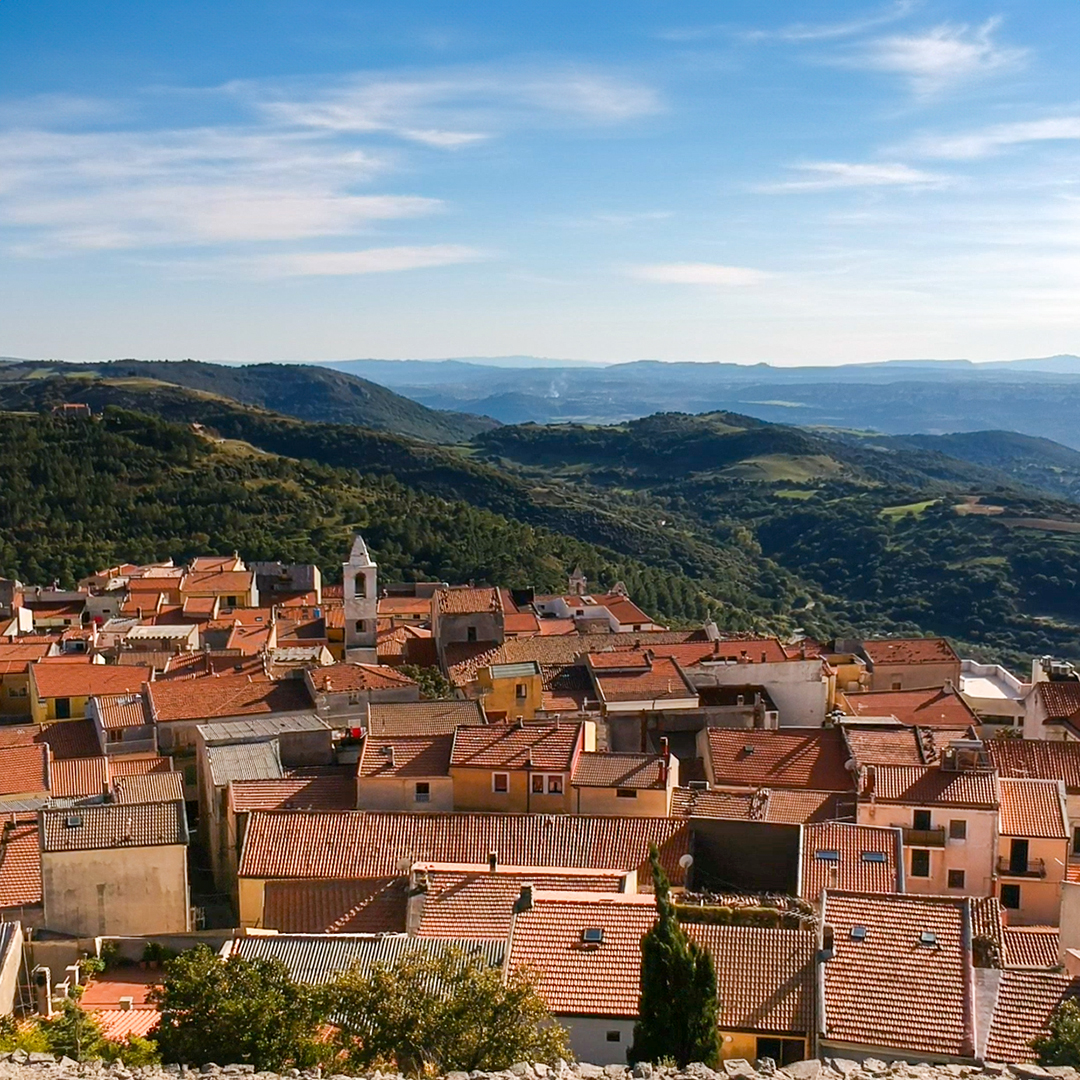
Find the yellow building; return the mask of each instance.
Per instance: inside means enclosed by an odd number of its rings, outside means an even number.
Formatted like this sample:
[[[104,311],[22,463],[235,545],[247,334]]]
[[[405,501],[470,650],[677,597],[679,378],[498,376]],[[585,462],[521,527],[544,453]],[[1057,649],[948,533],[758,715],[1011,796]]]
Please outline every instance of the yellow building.
[[[504,720],[532,720],[543,706],[543,685],[540,664],[534,660],[519,663],[495,664],[480,669],[477,673],[477,680],[483,700],[486,715],[493,722]]]
[[[223,608],[259,608],[259,596],[254,572],[243,569],[190,571],[184,578],[180,587],[180,594],[185,599],[192,597],[218,597]]]
[[[658,755],[627,753],[586,752],[579,754],[572,780],[574,813],[600,816],[664,817],[670,814],[673,789],[678,786],[679,761],[668,752]]]
[[[153,678],[153,668],[140,666],[93,664],[82,658],[82,662],[64,660],[40,662],[31,666],[29,674],[29,691],[30,713],[34,723],[84,718],[90,697],[136,693]]]

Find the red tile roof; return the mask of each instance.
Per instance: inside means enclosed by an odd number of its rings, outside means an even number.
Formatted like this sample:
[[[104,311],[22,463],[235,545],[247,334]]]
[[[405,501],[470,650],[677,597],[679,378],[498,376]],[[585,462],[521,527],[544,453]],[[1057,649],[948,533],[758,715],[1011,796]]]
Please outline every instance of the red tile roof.
[[[6,816],[0,827],[0,910],[28,906],[40,905],[42,901],[42,887],[38,824],[36,819],[22,819]]]
[[[594,696],[592,682],[587,668],[583,665],[541,665],[543,687],[542,704],[544,710],[550,712],[578,712],[583,709],[587,698]]]
[[[816,902],[823,890],[847,890],[868,893],[901,893],[902,877],[899,869],[902,862],[900,829],[836,822],[805,825],[802,836],[800,897]]]
[[[225,571],[207,570],[189,572],[183,579],[180,588],[182,594],[201,593],[211,593],[221,595],[244,595],[252,588],[255,582],[254,571]]]
[[[697,698],[697,692],[675,660],[665,657],[657,657],[649,662],[636,653],[618,653],[614,654],[590,654],[588,658],[594,682],[602,699],[606,702],[651,701]],[[611,657],[626,657],[638,662],[613,663]]]
[[[987,1060],[1013,1063],[1034,1062],[1035,1055],[1029,1044],[1039,1035],[1046,1032],[1050,1016],[1063,999],[1080,996],[1080,979],[1058,974],[1011,970],[1002,973],[984,1054]]]
[[[158,721],[198,720],[203,721],[216,717],[257,715],[279,712],[309,711],[314,707],[302,680],[293,679],[277,683],[252,681],[244,676],[222,676],[151,683],[149,690],[151,706]]]
[[[485,862],[492,851],[506,865],[586,867],[624,871],[639,870],[639,882],[647,878],[649,843],[660,846],[662,862],[674,882],[681,883],[685,875],[677,860],[689,850],[689,832],[685,820],[666,818],[628,818],[569,815],[534,815],[406,812],[252,813],[239,869],[242,878],[320,878],[357,879],[396,873],[402,859],[468,863]]]
[[[502,599],[499,590],[494,588],[453,587],[436,590],[435,599],[440,614],[453,615],[463,615],[485,613],[501,613],[503,609]]]
[[[1053,969],[1059,966],[1060,931],[1058,927],[1042,926],[1005,926],[1002,931],[1004,951],[1004,966],[1010,968]]]
[[[123,803],[166,802],[184,799],[185,795],[183,773],[175,771],[163,771],[122,775],[114,778],[117,802]]]
[[[790,728],[778,730],[709,728],[708,741],[713,783],[719,786],[802,788],[820,791],[853,791],[854,776],[845,767],[848,755],[840,729]]]
[[[31,674],[39,696],[46,699],[62,697],[85,697],[138,692],[142,686],[150,681],[153,675],[153,669],[149,667],[93,664],[71,664],[43,665],[39,663],[33,666]]]
[[[1046,712],[1048,720],[1074,718],[1080,709],[1080,681],[1042,681],[1036,684],[1035,693]]]
[[[144,1039],[157,1025],[161,1015],[156,1008],[117,1009],[97,1009],[89,1010],[100,1028],[103,1037],[111,1041],[123,1042],[133,1035]]]
[[[370,703],[368,710],[368,722],[367,727],[371,734],[382,737],[402,735],[452,734],[459,726],[482,724],[485,719],[479,702],[457,699],[450,700],[384,703]]]
[[[531,768],[567,771],[571,769],[575,751],[582,743],[582,724],[516,724],[458,728],[454,739],[450,762],[451,767],[519,769]]]
[[[265,887],[262,926],[286,933],[399,933],[405,930],[408,879],[397,875],[383,877],[340,881],[271,881]]]
[[[683,787],[673,790],[671,815],[739,820],[755,820],[789,824],[799,824],[830,820],[854,814],[854,794],[849,797],[841,793],[800,790],[781,790],[764,788],[737,792],[696,790]],[[846,799],[849,803],[846,808],[842,805]]]
[[[38,744],[9,746],[0,750],[0,795],[28,794],[47,791],[49,784],[48,751],[46,746]]]
[[[378,598],[378,616],[419,616],[425,618],[430,617],[432,605],[431,597],[425,598],[410,596],[386,596]]]
[[[310,676],[317,691],[324,692],[348,692],[405,688],[418,685],[414,680],[390,667],[383,665],[339,663],[310,670]]]
[[[1071,835],[1066,811],[1064,785],[1059,780],[1000,778],[999,783],[999,831],[1002,836],[1054,839],[1065,840]]]
[[[187,844],[188,836],[184,804],[181,800],[168,803],[127,804],[110,803],[81,806],[76,809],[51,808],[43,810],[43,852],[64,852],[132,847],[166,846]]]
[[[523,883],[532,883],[535,889],[569,890],[614,893],[620,892],[624,876],[603,871],[505,867],[493,873],[484,865],[422,864],[415,866],[413,871],[426,873],[427,889],[421,918],[417,931],[418,936],[473,939],[505,939],[509,931],[515,902],[519,897]]]
[[[960,737],[975,737],[973,732],[962,732],[952,728],[937,728],[918,726],[906,726],[900,727],[880,725],[857,726],[844,723],[842,728],[844,737],[852,756],[860,766],[872,764],[905,765],[919,766],[933,764],[938,761],[941,752],[952,741]]]
[[[154,754],[141,754],[137,755],[110,756],[110,771],[114,780],[119,777],[173,772],[173,763],[171,758],[159,756]]]
[[[110,779],[108,759],[103,756],[53,761],[50,772],[51,794],[60,797],[83,797],[99,795],[110,789]]]
[[[69,721],[61,721],[44,725],[34,740],[49,746],[55,760],[78,757],[92,757],[101,753],[100,745],[93,722],[88,719]]]
[[[848,706],[849,714],[855,716],[894,716],[904,724],[963,730],[979,722],[977,716],[959,693],[948,689],[932,688],[916,690],[896,691],[869,691],[842,695]]]
[[[105,730],[117,730],[127,728],[147,726],[154,722],[146,697],[141,693],[135,694],[108,695],[95,698],[98,715]]]
[[[367,736],[364,740],[357,774],[363,779],[373,779],[397,777],[448,777],[454,740],[454,734],[411,736]]]
[[[584,752],[579,756],[571,781],[574,786],[606,788],[664,789],[666,785],[664,759],[657,755],[626,753]]]
[[[316,811],[353,809],[356,805],[355,777],[342,775],[316,775],[267,780],[233,780],[230,786],[233,810],[240,812],[278,810],[311,810]]]
[[[878,802],[917,806],[952,806],[991,810],[998,808],[996,776],[991,771],[955,772],[936,767],[886,766],[867,766],[862,794],[865,798],[872,794]]]
[[[508,634],[536,634],[540,632],[540,622],[535,615],[528,613],[516,613],[504,615],[504,631]]]
[[[875,666],[898,664],[936,664],[952,662],[959,664],[959,658],[947,640],[943,638],[897,638],[893,639],[864,640],[863,649]]]
[[[965,950],[965,899],[959,898],[869,895],[826,892],[823,920],[834,929],[834,955],[824,965],[826,1039],[888,1050],[974,1057],[974,1048],[965,1027],[965,1013],[974,1006],[969,997],[970,955]],[[852,927],[862,927],[866,933],[852,937]]]
[[[1080,741],[1051,741],[1032,739],[994,738],[986,741],[985,745],[993,765],[1002,777],[1032,778],[1064,781],[1068,793],[1080,793]]]

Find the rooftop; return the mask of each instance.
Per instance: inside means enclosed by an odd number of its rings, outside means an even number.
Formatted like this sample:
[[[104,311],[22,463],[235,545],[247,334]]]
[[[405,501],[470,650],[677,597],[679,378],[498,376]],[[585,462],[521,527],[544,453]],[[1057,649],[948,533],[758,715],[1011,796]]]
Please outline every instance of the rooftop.
[[[692,789],[681,787],[673,790],[671,813],[678,816],[760,821],[787,824],[800,824],[830,820],[854,814],[854,793],[847,795],[830,791],[789,790],[763,788],[736,792]],[[849,803],[846,809],[841,805],[845,800]]]
[[[589,654],[588,661],[598,693],[604,702],[611,703],[635,701],[651,701],[697,699],[697,691],[688,680],[676,661],[668,657],[657,657],[648,661],[639,653],[615,653]]]
[[[652,789],[664,790],[666,786],[666,773],[663,756],[631,753],[583,752],[579,757],[572,776],[572,785],[579,787]]]
[[[355,692],[388,689],[398,689],[416,686],[416,681],[386,665],[339,663],[310,670],[309,676],[316,690],[320,692]]]
[[[223,675],[152,683],[149,687],[151,705],[158,722],[193,720],[203,721],[216,717],[257,715],[270,713],[311,711],[311,699],[302,681],[297,679],[274,683],[266,681],[252,681],[246,677]]]
[[[944,770],[937,766],[929,767],[895,766],[878,765],[867,767],[863,795],[873,794],[878,802],[917,806],[952,806],[973,809],[996,810],[998,806],[998,794],[995,774],[990,771],[971,771],[957,772]]]
[[[241,780],[270,780],[281,779],[284,775],[278,743],[270,741],[207,746],[206,755],[212,784],[216,787],[224,787],[232,781]]]
[[[341,773],[322,775],[294,775],[268,780],[236,780],[231,782],[231,796],[233,809],[238,812],[248,812],[258,810],[343,810],[356,808],[355,777]]]
[[[149,667],[95,664],[85,663],[45,665],[38,663],[31,668],[31,675],[40,697],[48,699],[65,697],[69,698],[134,693],[153,678],[153,669]]]
[[[145,694],[139,693],[133,694],[107,695],[94,698],[97,714],[105,730],[117,730],[147,726],[154,722]]]
[[[1063,780],[1069,793],[1080,793],[1080,742],[1009,738],[987,740],[985,744],[992,763],[1002,777],[1031,778],[1050,780]]]
[[[264,887],[263,926],[286,933],[399,933],[405,931],[408,879],[398,874],[354,880],[330,881],[320,880],[270,881]]]
[[[1018,968],[1052,970],[1059,966],[1060,931],[1059,927],[1043,926],[1005,926],[1002,931],[1004,954],[1004,966],[1008,968]]]
[[[1048,720],[1075,718],[1080,709],[1080,681],[1040,681],[1035,686],[1035,693],[1046,712]]]
[[[789,728],[778,730],[709,728],[708,739],[712,782],[719,786],[802,788],[818,791],[854,791],[854,778],[844,765],[849,757],[840,729],[804,728]]]
[[[998,783],[1000,803],[999,818],[999,831],[1002,836],[1066,840],[1071,834],[1066,810],[1064,784],[1058,780],[1000,778]]]
[[[0,909],[11,909],[26,906],[35,906],[42,904],[42,887],[38,824],[36,816],[29,818],[5,815],[6,819],[0,829]]]
[[[181,772],[169,771],[125,775],[117,777],[114,782],[118,803],[168,802],[184,799],[184,778]]]
[[[358,776],[364,779],[373,779],[397,777],[448,777],[455,738],[453,734],[411,736],[365,736],[358,768]]]
[[[899,829],[838,822],[826,822],[805,825],[802,836],[800,897],[816,902],[823,890],[849,890],[867,893],[897,893],[903,891],[902,854],[902,837]]]
[[[50,771],[50,786],[51,794],[57,797],[68,797],[77,798],[101,795],[110,789],[110,776],[108,759],[102,755],[94,757],[79,758],[53,762]]]
[[[843,694],[852,716],[894,716],[904,724],[943,729],[948,728],[963,730],[979,722],[978,717],[960,694],[948,688],[897,691],[872,691]]]
[[[50,788],[48,750],[45,745],[35,743],[28,745],[14,745],[0,749],[0,795],[11,795],[44,792]]]
[[[42,811],[43,829],[42,851],[47,852],[63,852],[130,847],[144,847],[183,844],[189,842],[184,801],[166,803],[124,804],[104,804],[67,809],[46,809]]]
[[[503,607],[500,592],[497,588],[451,587],[437,590],[434,597],[440,615],[464,615],[486,613],[502,613]]]
[[[1007,970],[1001,974],[985,1050],[985,1059],[1004,1062],[1032,1062],[1034,1055],[1030,1045],[1033,1039],[1046,1031],[1050,1016],[1063,999],[1080,996],[1080,980],[1066,975],[1029,971]]]
[[[367,731],[376,736],[453,733],[459,726],[483,724],[485,719],[480,702],[454,699],[442,701],[426,701],[391,703],[371,703],[368,708]]]
[[[572,768],[575,752],[582,745],[582,724],[568,724],[516,723],[457,728],[450,760],[450,767],[522,769],[530,768],[568,771]]]
[[[863,649],[874,665],[901,664],[924,664],[959,663],[959,657],[945,638],[896,638],[888,639],[867,640],[863,642]]]

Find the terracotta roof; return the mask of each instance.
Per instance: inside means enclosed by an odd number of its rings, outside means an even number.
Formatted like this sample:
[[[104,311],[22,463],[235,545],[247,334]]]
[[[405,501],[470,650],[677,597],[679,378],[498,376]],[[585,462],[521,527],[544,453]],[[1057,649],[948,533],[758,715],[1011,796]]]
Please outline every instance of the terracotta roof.
[[[43,642],[28,644],[14,642],[9,644],[0,642],[0,671],[5,674],[12,674],[26,671],[31,663],[38,661],[45,657],[52,647],[51,643]]]
[[[1080,709],[1080,681],[1041,681],[1036,684],[1035,691],[1047,714],[1047,720],[1073,718]]]
[[[776,638],[760,638],[693,642],[680,644],[665,644],[651,645],[657,655],[674,657],[684,668],[710,662],[717,663],[721,662],[751,664],[762,663],[780,663],[801,658],[797,655],[791,656]]]
[[[353,809],[356,805],[355,777],[343,775],[317,775],[313,776],[292,776],[274,780],[236,780],[230,784],[233,809],[239,813],[257,810],[310,810],[317,811]]]
[[[540,622],[536,616],[530,613],[514,613],[504,615],[504,631],[508,634],[538,634],[540,630]]]
[[[992,966],[1000,967],[1004,957],[1004,930],[1003,911],[999,898],[993,897],[969,897],[973,939],[982,939],[991,946],[994,956]]]
[[[662,756],[630,753],[583,752],[578,759],[571,781],[574,786],[583,787],[652,789],[666,789]]]
[[[431,616],[432,599],[412,596],[386,596],[378,598],[377,609],[379,616],[418,616],[426,618]]]
[[[1002,836],[1054,839],[1065,840],[1071,835],[1066,814],[1064,784],[1058,780],[1000,778],[999,783],[999,831]]]
[[[425,937],[488,939],[505,939],[509,932],[515,902],[519,898],[522,884],[530,883],[537,889],[572,890],[611,893],[620,893],[624,876],[603,871],[538,868],[501,867],[493,874],[486,865],[420,864],[414,866],[414,871],[426,873],[427,889],[417,935]]]
[[[310,670],[310,677],[316,690],[322,692],[346,692],[404,688],[418,685],[414,680],[384,665],[339,663]]]
[[[575,753],[582,741],[582,724],[516,724],[458,728],[454,738],[450,762],[451,767],[522,769],[528,768],[569,771],[573,764]]]
[[[408,878],[395,875],[361,880],[327,881],[270,881],[265,886],[262,926],[286,933],[395,933],[405,931]]]
[[[371,703],[369,707],[367,728],[372,735],[385,736],[453,733],[459,726],[483,724],[484,714],[478,701],[453,700],[388,703]]]
[[[454,738],[453,734],[412,736],[367,736],[364,740],[358,767],[358,776],[364,779],[373,779],[397,777],[448,777]]]
[[[184,615],[193,616],[205,615],[209,618],[216,613],[219,601],[218,596],[186,596],[181,607]]]
[[[51,794],[58,797],[83,797],[101,795],[110,789],[110,776],[107,757],[102,756],[53,761],[50,772]]]
[[[853,815],[855,803],[853,794],[849,797],[840,793],[803,790],[781,790],[764,788],[737,792],[700,790],[681,787],[673,790],[671,812],[673,816],[716,818],[731,820],[756,820],[787,824],[800,824],[830,820]]]
[[[210,572],[217,573],[229,568],[235,567],[239,561],[238,556],[235,552],[231,555],[204,555],[193,558],[190,564],[190,571],[196,574]]]
[[[816,902],[823,890],[848,890],[866,893],[902,893],[902,842],[900,829],[837,822],[805,825],[802,836],[800,897]]]
[[[38,824],[36,819],[20,819],[6,816],[0,827],[0,909],[39,905],[42,901],[42,887]]]
[[[8,795],[41,792],[45,792],[49,786],[49,764],[47,747],[39,744],[9,746],[0,750],[0,795]]]
[[[130,774],[117,777],[114,781],[118,803],[168,802],[185,799],[183,774],[177,771],[157,772]]]
[[[173,772],[173,763],[171,758],[159,756],[155,754],[140,754],[138,755],[118,755],[110,756],[110,771],[115,781],[118,777]]]
[[[954,739],[969,734],[953,728],[938,728],[919,726],[906,726],[900,727],[880,725],[857,726],[844,723],[842,728],[847,745],[857,765],[879,764],[916,766],[934,764],[939,758],[941,751]]]
[[[144,683],[148,683],[154,674],[151,667],[92,664],[61,664],[44,666],[40,663],[32,667],[32,678],[36,685],[38,695],[43,698],[74,697],[85,697],[138,692]]]
[[[959,657],[945,638],[897,638],[892,639],[865,640],[862,647],[874,665],[936,663],[959,662]]]
[[[95,698],[97,713],[105,730],[115,730],[151,725],[153,721],[148,702],[142,692],[133,694],[108,695]]]
[[[301,679],[294,679],[277,683],[250,681],[244,676],[224,676],[152,683],[149,688],[151,705],[158,721],[201,720],[221,717],[312,710],[312,701]]]
[[[502,598],[499,589],[483,587],[452,587],[437,590],[434,597],[440,615],[462,615],[486,613],[502,613],[503,607]]]
[[[890,1050],[974,1057],[974,1049],[965,1033],[965,1006],[970,976],[970,958],[963,947],[966,900],[959,898],[870,895],[825,892],[823,920],[834,929],[834,955],[824,966],[826,1039]]]
[[[1032,739],[996,738],[987,740],[985,745],[993,765],[1002,777],[1033,778],[1051,780],[1063,780],[1069,793],[1080,793],[1080,741],[1052,741]]]
[[[241,676],[255,682],[268,682],[261,657],[246,657],[234,653],[204,652],[176,654],[168,659],[162,673],[155,681],[158,686],[163,682],[213,675],[237,677]]]
[[[574,664],[564,665],[542,665],[542,706],[545,711],[554,712],[578,712],[584,708],[585,699],[593,695],[593,686],[588,670],[584,665]]]
[[[536,815],[404,812],[399,813],[363,812],[320,813],[292,812],[251,814],[239,870],[240,877],[357,879],[396,873],[401,859],[467,863],[485,862],[493,850],[506,865],[587,867],[623,871],[637,869],[640,882],[647,876],[649,843],[658,843],[665,869],[677,884],[685,878],[677,859],[688,850],[689,832],[686,821],[668,818],[589,817],[582,815]]]
[[[1046,1032],[1050,1016],[1063,999],[1080,996],[1080,979],[1058,974],[1010,970],[1002,973],[984,1054],[987,1060],[1013,1063],[1034,1062],[1035,1056],[1030,1044],[1037,1036]]]
[[[720,786],[802,788],[820,791],[853,791],[854,777],[845,767],[848,756],[840,729],[788,728],[779,730],[710,728],[707,732],[713,784]]]
[[[631,1018],[637,1015],[640,987],[641,939],[656,919],[655,907],[650,896],[614,896],[576,892],[535,893],[533,906],[515,916],[507,967],[525,966],[539,972],[539,992],[555,1015],[587,1015]],[[805,931],[757,927],[686,924],[687,934],[715,955],[721,1028],[778,1032],[808,1032],[813,1025],[812,986],[815,934]],[[581,936],[587,927],[603,931],[600,944],[585,944]]]
[[[867,797],[872,793],[878,802],[918,806],[952,806],[991,810],[998,808],[996,775],[989,771],[955,772],[936,767],[886,766],[868,766],[862,794]]]
[[[85,805],[74,809],[46,809],[41,812],[44,825],[42,850],[46,852],[70,851],[186,844],[188,837],[184,802],[178,801],[167,803]]]
[[[116,1008],[86,1010],[91,1012],[100,1029],[104,1038],[113,1041],[123,1042],[133,1035],[144,1039],[157,1025],[161,1015],[156,1008],[138,1008],[126,1009]]]
[[[225,571],[207,570],[189,572],[183,579],[180,586],[181,593],[189,594],[194,592],[239,595],[247,593],[255,583],[254,571]]]
[[[897,691],[871,691],[839,695],[847,702],[849,714],[853,716],[894,716],[904,724],[927,727],[965,729],[979,722],[977,716],[959,693],[948,689],[932,688],[928,689]]]
[[[53,755],[54,761],[77,757],[92,757],[100,754],[101,750],[94,724],[90,719],[69,721],[61,721],[44,725],[33,741],[48,745]]]
[[[590,654],[588,658],[594,682],[602,699],[607,702],[674,700],[690,698],[697,699],[697,692],[674,659],[659,656],[647,663],[640,654],[630,652],[614,654]],[[611,656],[630,657],[639,662],[616,664],[609,661]]]
[[[242,656],[254,656],[260,653],[269,646],[271,635],[276,632],[273,626],[247,626],[239,624],[233,626],[223,647],[229,651],[235,651]]]
[[[1058,927],[1044,926],[1023,926],[1009,927],[1003,927],[1004,966],[1011,968],[1054,969],[1060,965],[1059,953],[1060,939],[1060,931]]]

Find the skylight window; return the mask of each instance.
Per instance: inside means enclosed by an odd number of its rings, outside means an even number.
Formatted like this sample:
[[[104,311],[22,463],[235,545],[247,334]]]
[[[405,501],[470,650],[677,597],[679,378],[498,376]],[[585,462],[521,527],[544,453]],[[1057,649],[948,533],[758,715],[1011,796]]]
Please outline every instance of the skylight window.
[[[886,853],[874,851],[865,851],[861,853],[861,860],[868,863],[887,863],[887,858]]]
[[[83,818],[79,815],[71,815],[65,818],[65,826],[70,829],[78,828],[83,825]]]
[[[920,935],[919,941],[920,945],[928,947],[936,947],[938,943],[935,932],[923,931]]]
[[[815,858],[822,861],[837,863],[841,860],[838,850],[830,849],[820,849],[815,852]]]
[[[604,934],[603,928],[597,927],[589,927],[582,930],[581,935],[582,942],[586,944],[600,944],[603,942]]]
[[[867,932],[866,927],[861,925],[852,925],[850,932],[850,940],[862,942],[861,941],[865,940]]]

